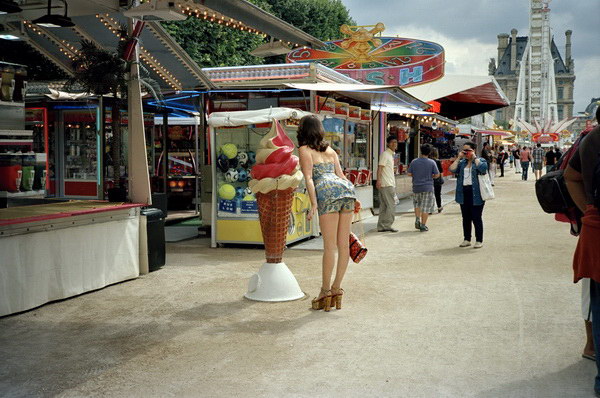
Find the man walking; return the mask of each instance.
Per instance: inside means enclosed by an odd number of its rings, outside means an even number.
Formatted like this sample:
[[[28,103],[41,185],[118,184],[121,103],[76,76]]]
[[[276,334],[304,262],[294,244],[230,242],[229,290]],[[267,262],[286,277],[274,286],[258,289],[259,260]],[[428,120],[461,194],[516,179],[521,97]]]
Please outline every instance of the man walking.
[[[422,232],[429,231],[426,225],[429,214],[434,212],[435,205],[434,186],[434,178],[440,177],[440,172],[435,162],[429,158],[431,151],[431,145],[425,144],[420,147],[421,153],[420,157],[412,161],[408,169],[408,175],[412,177],[414,210],[416,219],[414,227]]]
[[[546,173],[551,172],[555,165],[557,160],[556,156],[556,152],[551,148],[546,152],[545,159],[546,169]]]
[[[542,169],[544,165],[545,159],[545,153],[543,148],[541,148],[541,143],[537,143],[536,147],[533,151],[533,168],[536,181],[542,176]]]
[[[528,148],[525,145],[522,150],[520,152],[520,162],[522,166],[522,180],[527,181],[528,177],[528,172],[529,166],[531,159],[531,155]]]
[[[507,152],[505,151],[504,146],[500,146],[499,149],[500,151],[497,157],[498,165],[499,165],[501,174],[500,177],[504,177],[504,171],[505,163],[509,156]]]
[[[378,232],[399,232],[392,227],[395,219],[395,199],[394,201],[396,186],[395,187],[394,164],[394,157],[398,144],[396,137],[389,136],[386,141],[387,147],[385,151],[380,155],[377,173],[377,181],[376,186],[379,192],[379,199],[380,203],[379,210],[379,215],[377,228]]]
[[[513,155],[515,164],[515,173],[517,174],[521,174],[521,168],[520,153],[520,149],[517,145],[513,151]]]

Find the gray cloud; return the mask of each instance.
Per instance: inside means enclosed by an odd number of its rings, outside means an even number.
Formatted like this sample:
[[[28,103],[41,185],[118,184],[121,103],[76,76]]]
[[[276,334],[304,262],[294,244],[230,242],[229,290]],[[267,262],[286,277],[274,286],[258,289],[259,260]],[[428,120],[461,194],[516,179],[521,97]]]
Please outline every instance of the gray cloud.
[[[403,31],[403,27],[412,32],[419,28],[426,32],[433,31],[453,42],[463,40],[476,41],[481,44],[496,47],[498,33],[509,33],[512,28],[519,29],[519,35],[528,35],[529,7],[529,0],[431,0],[427,2],[412,0],[393,1],[385,0],[342,0],[358,24],[371,24],[382,22],[395,33]],[[572,50],[577,78],[575,90],[575,111],[582,111],[592,96],[600,96],[600,66],[595,62],[600,54],[600,26],[598,19],[600,12],[600,0],[555,0],[550,3],[551,13],[551,24],[556,42],[564,57],[565,30],[573,30],[572,43]],[[487,73],[487,62],[481,65],[481,74]],[[495,57],[496,53],[493,49],[485,58]],[[465,69],[470,70],[466,65],[469,60],[465,60]],[[453,73],[461,73],[455,67]],[[417,37],[426,41],[428,37]],[[447,47],[447,52],[453,50]]]

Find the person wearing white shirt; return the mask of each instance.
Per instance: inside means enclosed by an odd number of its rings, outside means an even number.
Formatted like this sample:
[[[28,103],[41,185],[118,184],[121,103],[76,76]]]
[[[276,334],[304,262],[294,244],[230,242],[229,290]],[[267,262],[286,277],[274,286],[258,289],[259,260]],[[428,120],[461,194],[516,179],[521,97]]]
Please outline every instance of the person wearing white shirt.
[[[386,139],[387,146],[386,150],[380,154],[377,175],[377,179],[376,186],[379,192],[379,199],[380,203],[379,210],[379,216],[377,228],[378,232],[383,232],[387,231],[394,232],[399,232],[392,227],[395,219],[395,203],[394,199],[396,187],[395,185],[394,164],[394,157],[398,144],[397,139],[391,136]]]

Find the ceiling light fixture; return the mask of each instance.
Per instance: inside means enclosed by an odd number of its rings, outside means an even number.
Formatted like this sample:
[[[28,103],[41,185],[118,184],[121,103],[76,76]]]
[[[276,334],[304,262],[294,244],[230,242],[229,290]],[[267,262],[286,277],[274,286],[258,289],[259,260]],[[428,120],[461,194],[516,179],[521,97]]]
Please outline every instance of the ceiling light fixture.
[[[68,5],[66,1],[62,0],[65,5],[65,12],[64,16],[61,15],[51,14],[51,6],[52,0],[48,0],[48,11],[47,15],[41,17],[33,21],[34,24],[48,28],[69,27],[76,26],[68,16]]]
[[[14,1],[10,0],[0,0],[0,14],[17,13],[22,11],[21,7]]]

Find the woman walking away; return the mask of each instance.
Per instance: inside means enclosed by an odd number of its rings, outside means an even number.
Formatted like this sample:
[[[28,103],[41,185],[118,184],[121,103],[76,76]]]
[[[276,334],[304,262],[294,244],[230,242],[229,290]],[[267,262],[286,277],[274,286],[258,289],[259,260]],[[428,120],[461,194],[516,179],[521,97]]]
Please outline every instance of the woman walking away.
[[[436,147],[432,148],[431,157],[435,162],[439,172],[440,172],[440,176],[434,179],[434,193],[437,205],[438,213],[441,213],[443,209],[442,206],[441,195],[442,185],[444,184],[442,168],[442,165],[439,159],[439,151]]]
[[[523,148],[520,152],[520,162],[522,166],[522,180],[527,180],[528,176],[528,172],[529,166],[531,159],[531,154],[528,149],[527,147],[523,147]]]
[[[476,145],[472,142],[466,142],[463,147],[457,158],[450,167],[450,171],[457,174],[456,192],[455,197],[456,202],[460,204],[463,224],[464,241],[460,245],[460,247],[467,247],[471,245],[471,239],[472,223],[475,228],[475,234],[476,240],[474,248],[481,248],[483,245],[483,227],[482,214],[485,202],[481,196],[478,175],[480,174],[485,175],[488,171],[488,165],[485,159],[476,157],[475,152]]]
[[[313,115],[302,117],[298,130],[299,151],[301,168],[306,180],[306,184],[312,205],[307,217],[310,221],[314,215],[315,209],[318,208],[320,227],[324,242],[324,251],[322,263],[322,282],[320,294],[312,301],[312,309],[329,311],[333,302],[337,309],[341,309],[343,291],[341,284],[347,269],[349,258],[349,240],[352,217],[353,213],[360,208],[360,204],[356,199],[354,185],[347,179],[343,173],[337,153],[323,140],[324,132],[321,122]],[[337,266],[333,283],[331,283],[335,260],[337,251]]]

